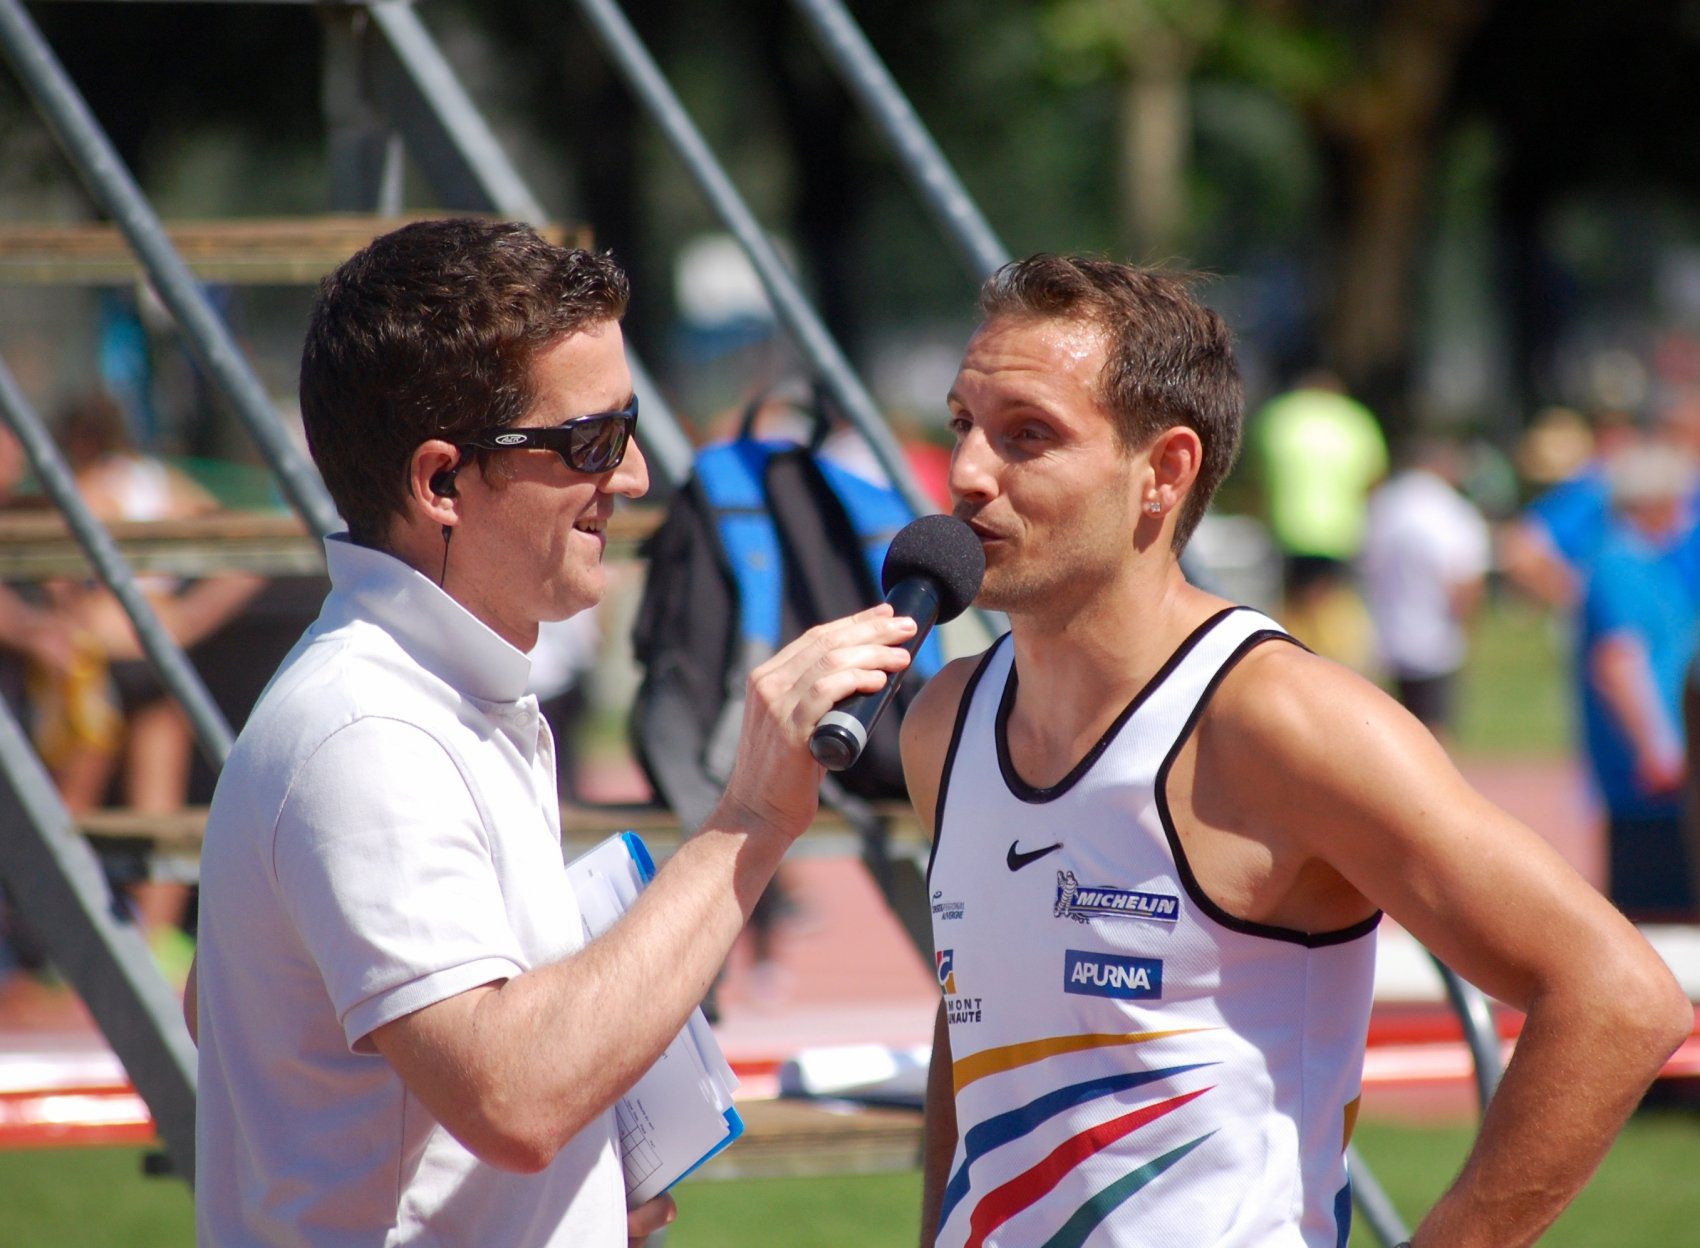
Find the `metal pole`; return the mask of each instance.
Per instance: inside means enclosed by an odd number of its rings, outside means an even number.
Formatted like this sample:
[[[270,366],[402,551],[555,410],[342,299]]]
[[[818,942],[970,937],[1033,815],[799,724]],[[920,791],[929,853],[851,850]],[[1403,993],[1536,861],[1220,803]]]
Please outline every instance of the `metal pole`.
[[[123,232],[198,359],[224,393],[279,476],[284,493],[311,529],[323,536],[341,527],[334,508],[314,470],[285,434],[270,401],[229,332],[170,243],[155,214],[19,0],[0,0],[0,47],[96,202]]]
[[[4,362],[0,358],[0,413],[18,436],[43,487],[61,513],[101,579],[124,608],[149,659],[188,714],[202,750],[215,773],[220,770],[232,747],[234,737],[226,720],[175,639],[167,631],[151,605],[136,587],[133,573],[110,534],[88,508],[58,450]]]
[[[1009,261],[1009,254],[873,47],[840,0],[792,0],[820,48],[890,146],[900,166],[945,237],[951,241],[970,276],[977,282]]]
[[[78,832],[36,754],[8,709],[0,702],[0,874],[20,915],[52,952],[55,965],[77,991],[147,1105],[178,1173],[194,1184],[196,1056],[184,1023],[179,1000],[161,977],[136,926],[115,916],[112,894],[92,851]]]
[[[421,162],[438,188],[451,202],[473,203],[511,218],[538,223],[546,220],[546,213],[502,149],[410,3],[388,0],[370,5],[371,20],[384,37],[398,74],[376,84],[392,123],[405,135],[410,152]],[[627,357],[644,414],[638,435],[646,455],[670,484],[679,485],[690,475],[694,454],[692,443],[635,354],[628,348]]]
[[[753,265],[777,313],[839,405],[867,441],[892,482],[919,516],[936,511],[936,505],[921,489],[874,402],[799,289],[792,275],[737,191],[614,0],[576,0],[617,68],[649,111],[728,229],[733,233]]]
[[[1485,1110],[1496,1090],[1502,1074],[1500,1045],[1490,1003],[1481,991],[1460,977],[1431,952],[1430,957],[1439,972],[1448,998],[1461,1022],[1465,1039],[1472,1055],[1476,1087],[1480,1107]]]
[[[1390,1248],[1407,1240],[1410,1234],[1391,1199],[1375,1178],[1355,1146],[1351,1145],[1347,1150],[1347,1161],[1353,1200],[1384,1248]]]

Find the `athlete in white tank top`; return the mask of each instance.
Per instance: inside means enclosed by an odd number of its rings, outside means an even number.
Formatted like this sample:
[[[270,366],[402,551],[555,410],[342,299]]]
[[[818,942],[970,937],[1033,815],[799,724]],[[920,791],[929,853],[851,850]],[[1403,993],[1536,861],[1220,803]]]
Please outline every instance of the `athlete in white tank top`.
[[[936,960],[954,1061],[958,1140],[941,1209],[939,1245],[1107,1246],[1153,1248],[1198,1244],[1259,1248],[1338,1248],[1346,1239],[1351,1213],[1343,1153],[1356,1109],[1373,974],[1375,917],[1341,932],[1310,935],[1233,920],[1197,887],[1171,826],[1160,782],[1216,684],[1254,645],[1290,640],[1269,618],[1244,609],[1220,612],[1194,632],[1073,771],[1049,789],[1030,788],[1010,767],[1002,730],[1017,688],[1008,638],[988,652],[964,699],[939,796],[930,880]]]
[[[1695,1021],[1681,990],[1648,944],[1539,837],[1471,789],[1430,734],[1381,690],[1289,641],[1269,620],[1190,585],[1178,557],[1235,456],[1243,410],[1228,328],[1175,276],[1092,258],[1039,255],[1003,268],[980,292],[983,316],[949,393],[952,499],[987,554],[980,605],[1008,613],[1011,632],[982,660],[947,664],[908,709],[902,732],[906,779],[919,816],[937,837],[930,877],[941,1002],[928,1081],[921,1242],[1011,1248],[1343,1248],[1351,1215],[1345,1157],[1361,1076],[1377,919],[1383,910],[1467,978],[1528,1017],[1461,1175],[1412,1233],[1413,1248],[1518,1248],[1534,1242],[1586,1181],[1637,1100]]]

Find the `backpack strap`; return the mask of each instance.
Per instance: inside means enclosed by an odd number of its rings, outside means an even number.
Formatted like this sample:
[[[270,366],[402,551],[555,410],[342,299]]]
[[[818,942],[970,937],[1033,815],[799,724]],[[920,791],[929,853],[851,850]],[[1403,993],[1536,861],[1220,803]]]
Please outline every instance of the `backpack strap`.
[[[747,639],[764,645],[769,652],[777,649],[781,640],[783,599],[783,560],[779,537],[766,504],[764,480],[767,463],[773,454],[792,445],[786,442],[742,438],[701,448],[694,466],[695,479],[713,513],[717,530],[736,589],[740,615],[740,633]]]
[[[817,456],[815,462],[822,476],[841,503],[856,534],[873,584],[880,586],[885,558],[894,535],[916,517],[906,501],[892,486],[870,481],[821,456]],[[943,654],[936,634],[930,634],[915,656],[913,669],[916,674],[929,678],[943,665]]]

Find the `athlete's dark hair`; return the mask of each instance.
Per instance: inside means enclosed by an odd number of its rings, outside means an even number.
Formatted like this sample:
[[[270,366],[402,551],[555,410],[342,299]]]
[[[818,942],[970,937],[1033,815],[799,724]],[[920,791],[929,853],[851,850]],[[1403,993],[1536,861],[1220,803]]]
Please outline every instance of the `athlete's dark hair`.
[[[407,463],[418,444],[435,436],[450,441],[479,429],[513,423],[533,404],[532,363],[540,351],[567,334],[622,317],[629,298],[628,279],[610,257],[551,244],[526,225],[473,219],[447,219],[413,223],[374,240],[323,280],[311,312],[300,372],[300,401],[309,449],[356,543],[382,547],[391,517],[405,507]]]
[[[1041,253],[1003,266],[980,289],[979,306],[985,321],[1006,317],[1072,320],[1092,325],[1105,333],[1108,353],[1098,382],[1099,398],[1112,415],[1120,445],[1130,450],[1142,447],[1163,431],[1181,424],[1194,430],[1201,439],[1204,454],[1197,479],[1178,516],[1172,545],[1178,553],[1185,545],[1238,454],[1243,418],[1243,391],[1232,349],[1232,336],[1221,317],[1192,297],[1193,276],[1125,265],[1098,258]]]

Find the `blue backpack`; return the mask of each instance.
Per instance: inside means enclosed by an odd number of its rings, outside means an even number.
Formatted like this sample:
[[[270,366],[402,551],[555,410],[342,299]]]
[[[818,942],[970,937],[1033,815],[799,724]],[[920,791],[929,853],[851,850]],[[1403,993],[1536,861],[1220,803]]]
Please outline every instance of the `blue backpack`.
[[[814,433],[807,444],[755,438],[750,431],[757,405],[751,404],[737,438],[700,449],[690,479],[678,490],[661,525],[645,545],[650,572],[633,634],[635,655],[645,670],[632,711],[633,747],[657,795],[673,809],[688,832],[698,827],[717,801],[735,756],[747,676],[760,662],[813,624],[852,613],[880,600],[879,575],[890,539],[915,516],[896,489],[858,475],[820,453],[827,422],[817,403]],[[907,798],[898,747],[900,715],[943,661],[936,635],[923,644],[890,712],[876,727],[859,763],[823,785],[823,798],[852,814],[871,800]]]

